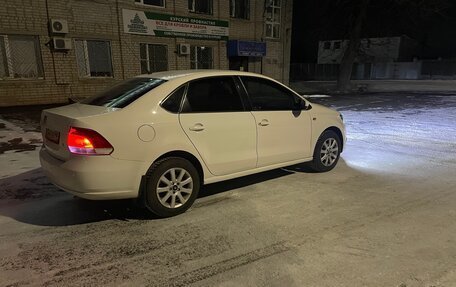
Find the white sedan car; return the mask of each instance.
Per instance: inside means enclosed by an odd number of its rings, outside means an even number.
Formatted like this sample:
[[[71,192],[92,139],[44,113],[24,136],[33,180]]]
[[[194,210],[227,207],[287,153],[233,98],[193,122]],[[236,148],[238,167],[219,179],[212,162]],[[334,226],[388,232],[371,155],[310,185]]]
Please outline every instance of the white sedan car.
[[[44,143],[40,153],[41,164],[47,176],[58,187],[79,197],[90,199],[110,199],[137,198],[153,213],[163,218],[185,212],[196,199],[201,185],[239,177],[308,161],[316,171],[329,171],[336,165],[346,140],[344,124],[340,113],[320,105],[311,103],[284,85],[263,75],[234,71],[193,70],[163,72],[139,76],[122,82],[101,94],[82,102],[42,111],[41,121]]]

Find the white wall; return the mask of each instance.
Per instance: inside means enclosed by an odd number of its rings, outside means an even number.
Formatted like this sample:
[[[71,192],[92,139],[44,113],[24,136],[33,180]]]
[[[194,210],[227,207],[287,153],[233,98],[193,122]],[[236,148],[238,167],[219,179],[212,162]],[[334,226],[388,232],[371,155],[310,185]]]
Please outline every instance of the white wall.
[[[388,38],[376,38],[362,39],[361,43],[359,56],[357,57],[356,62],[368,62],[372,63],[379,62],[393,62],[398,59],[400,51],[401,37],[392,37]],[[348,40],[332,40],[328,41],[320,41],[318,49],[318,64],[340,64],[344,52],[348,45]],[[340,45],[340,48],[337,46]]]

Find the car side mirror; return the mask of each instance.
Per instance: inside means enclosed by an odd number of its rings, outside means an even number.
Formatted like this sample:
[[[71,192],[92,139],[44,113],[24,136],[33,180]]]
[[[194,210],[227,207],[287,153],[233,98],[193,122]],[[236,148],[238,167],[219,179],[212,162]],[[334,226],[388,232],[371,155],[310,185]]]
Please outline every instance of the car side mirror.
[[[294,106],[294,110],[307,110],[309,105],[305,101],[301,99],[297,99],[297,101],[295,101]]]

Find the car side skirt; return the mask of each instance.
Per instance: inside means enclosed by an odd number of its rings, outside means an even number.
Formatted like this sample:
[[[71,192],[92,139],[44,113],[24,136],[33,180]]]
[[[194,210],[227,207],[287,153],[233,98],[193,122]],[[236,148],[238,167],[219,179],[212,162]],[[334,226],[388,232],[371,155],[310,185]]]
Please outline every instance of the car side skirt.
[[[227,175],[219,176],[213,176],[204,179],[204,184],[209,184],[222,181],[240,177],[249,175],[266,171],[275,169],[289,166],[301,163],[312,161],[313,157],[308,157],[310,158],[305,158],[297,160],[285,162],[258,168],[248,170]]]

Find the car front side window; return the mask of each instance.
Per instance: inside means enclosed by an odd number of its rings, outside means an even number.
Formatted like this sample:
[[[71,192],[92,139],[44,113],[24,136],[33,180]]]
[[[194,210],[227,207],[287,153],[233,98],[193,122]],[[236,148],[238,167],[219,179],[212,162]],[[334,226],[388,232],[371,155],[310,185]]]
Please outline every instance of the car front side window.
[[[260,78],[250,77],[240,77],[248,94],[253,111],[269,111],[292,110],[300,110],[304,108],[304,101],[287,89],[272,81]]]

